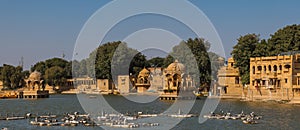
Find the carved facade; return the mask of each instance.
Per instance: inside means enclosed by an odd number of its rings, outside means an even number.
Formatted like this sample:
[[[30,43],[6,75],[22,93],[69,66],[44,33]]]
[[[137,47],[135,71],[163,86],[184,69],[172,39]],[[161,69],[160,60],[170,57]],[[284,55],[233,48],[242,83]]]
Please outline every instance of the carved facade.
[[[233,59],[234,58],[229,58],[228,61],[227,65],[222,67],[218,70],[218,88],[214,88],[214,90],[217,94],[221,94],[221,95],[225,94],[230,95],[242,95],[242,91],[243,87],[241,81],[241,79],[239,75],[239,71],[238,68],[235,67],[235,63]]]
[[[49,96],[49,90],[45,90],[45,88],[44,79],[43,81],[41,77],[41,73],[35,71],[31,73],[28,79],[25,80],[26,84],[26,88],[21,92],[19,94],[19,98],[48,98]]]
[[[175,62],[170,64],[164,71],[165,83],[165,85],[163,89],[165,95],[166,94],[171,94],[178,95],[180,88],[182,84],[182,78],[185,73],[184,74],[185,69],[184,65],[180,63],[176,60],[175,61]]]
[[[45,88],[44,84],[44,80],[41,79],[41,73],[40,73],[36,71],[35,71],[31,73],[28,79],[25,80],[27,89],[32,91],[39,90],[44,90]]]
[[[254,90],[255,94],[264,95],[269,95],[272,93],[280,93],[281,96],[288,99],[293,96],[299,94],[300,88],[300,54],[293,54],[291,55],[282,55],[266,57],[261,57],[251,58],[250,61],[250,88]]]
[[[138,93],[142,93],[147,91],[149,89],[150,85],[150,71],[145,68],[143,69],[139,72],[139,74],[135,84],[136,89]]]

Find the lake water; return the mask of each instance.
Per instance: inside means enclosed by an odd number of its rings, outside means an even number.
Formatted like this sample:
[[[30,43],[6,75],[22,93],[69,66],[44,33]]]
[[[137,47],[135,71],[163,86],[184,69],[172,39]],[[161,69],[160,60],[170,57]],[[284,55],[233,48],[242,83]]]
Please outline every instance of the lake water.
[[[260,123],[254,125],[244,124],[239,120],[216,120],[210,119],[201,124],[198,121],[198,117],[186,118],[181,121],[177,120],[179,123],[172,128],[174,130],[179,130],[214,129],[257,129],[300,129],[300,106],[294,105],[280,104],[272,102],[244,102],[233,99],[225,99],[220,101],[216,111],[222,110],[226,112],[239,113],[243,111],[246,113],[253,112],[264,117],[260,120],[257,121]],[[2,117],[5,115],[24,115],[29,112],[35,114],[44,115],[49,113],[57,115],[75,111],[85,113],[76,95],[51,95],[50,98],[44,99],[32,100],[14,99],[0,100],[0,113]],[[155,100],[150,103],[135,103],[125,99],[120,96],[105,96],[106,101],[117,111],[123,113],[135,113],[141,111],[145,113],[161,113],[171,107],[174,102]],[[43,129],[47,130],[50,129],[79,130],[84,129],[103,129],[100,127],[90,127],[80,126],[74,127],[50,126],[52,127],[44,126],[33,126],[29,124],[29,118],[24,120],[8,121],[4,120],[0,120],[0,128],[6,127],[10,130],[12,129],[16,130],[23,129],[34,129],[38,130]],[[199,114],[206,99],[196,100],[190,113]],[[87,95],[81,95],[88,102],[96,103],[99,101],[97,96],[92,98]],[[155,129],[170,129],[168,128],[174,124],[161,124]],[[113,111],[105,108],[100,108],[99,111],[111,112]],[[146,121],[159,121],[154,118],[150,119]],[[164,118],[164,120],[172,120],[169,118]],[[183,100],[179,102],[189,102],[184,100]],[[105,127],[105,129],[110,129],[112,128]],[[149,129],[156,128],[154,127]]]

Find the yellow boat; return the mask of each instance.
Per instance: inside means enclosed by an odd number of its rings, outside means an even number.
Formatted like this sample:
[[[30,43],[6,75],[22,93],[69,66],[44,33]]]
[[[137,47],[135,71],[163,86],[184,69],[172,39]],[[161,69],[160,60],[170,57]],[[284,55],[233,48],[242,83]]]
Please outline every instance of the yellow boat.
[[[208,92],[197,92],[193,91],[193,94],[197,97],[207,97],[208,96]]]
[[[1,99],[12,98],[17,98],[18,96],[19,95],[15,92],[4,92],[6,93],[1,93],[0,96]]]

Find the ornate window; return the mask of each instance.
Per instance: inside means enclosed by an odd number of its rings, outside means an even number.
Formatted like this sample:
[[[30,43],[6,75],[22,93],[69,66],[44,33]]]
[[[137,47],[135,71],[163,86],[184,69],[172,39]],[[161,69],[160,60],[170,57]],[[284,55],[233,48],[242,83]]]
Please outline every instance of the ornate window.
[[[235,84],[239,84],[239,77],[235,77]]]
[[[262,70],[262,66],[258,66],[257,68],[259,72],[260,71]]]
[[[273,71],[276,72],[277,70],[277,66],[275,64],[273,67]]]
[[[279,65],[279,69],[281,72],[282,69],[282,65]]]

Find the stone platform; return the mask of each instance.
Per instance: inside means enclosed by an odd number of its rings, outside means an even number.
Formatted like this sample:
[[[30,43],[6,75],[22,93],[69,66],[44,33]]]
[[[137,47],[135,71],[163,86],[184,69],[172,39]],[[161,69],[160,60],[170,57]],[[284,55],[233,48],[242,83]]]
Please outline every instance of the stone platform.
[[[20,93],[18,97],[19,98],[29,99],[44,98],[49,98],[49,91],[47,90],[42,91],[44,90],[29,91],[31,90],[26,90],[21,92]]]

